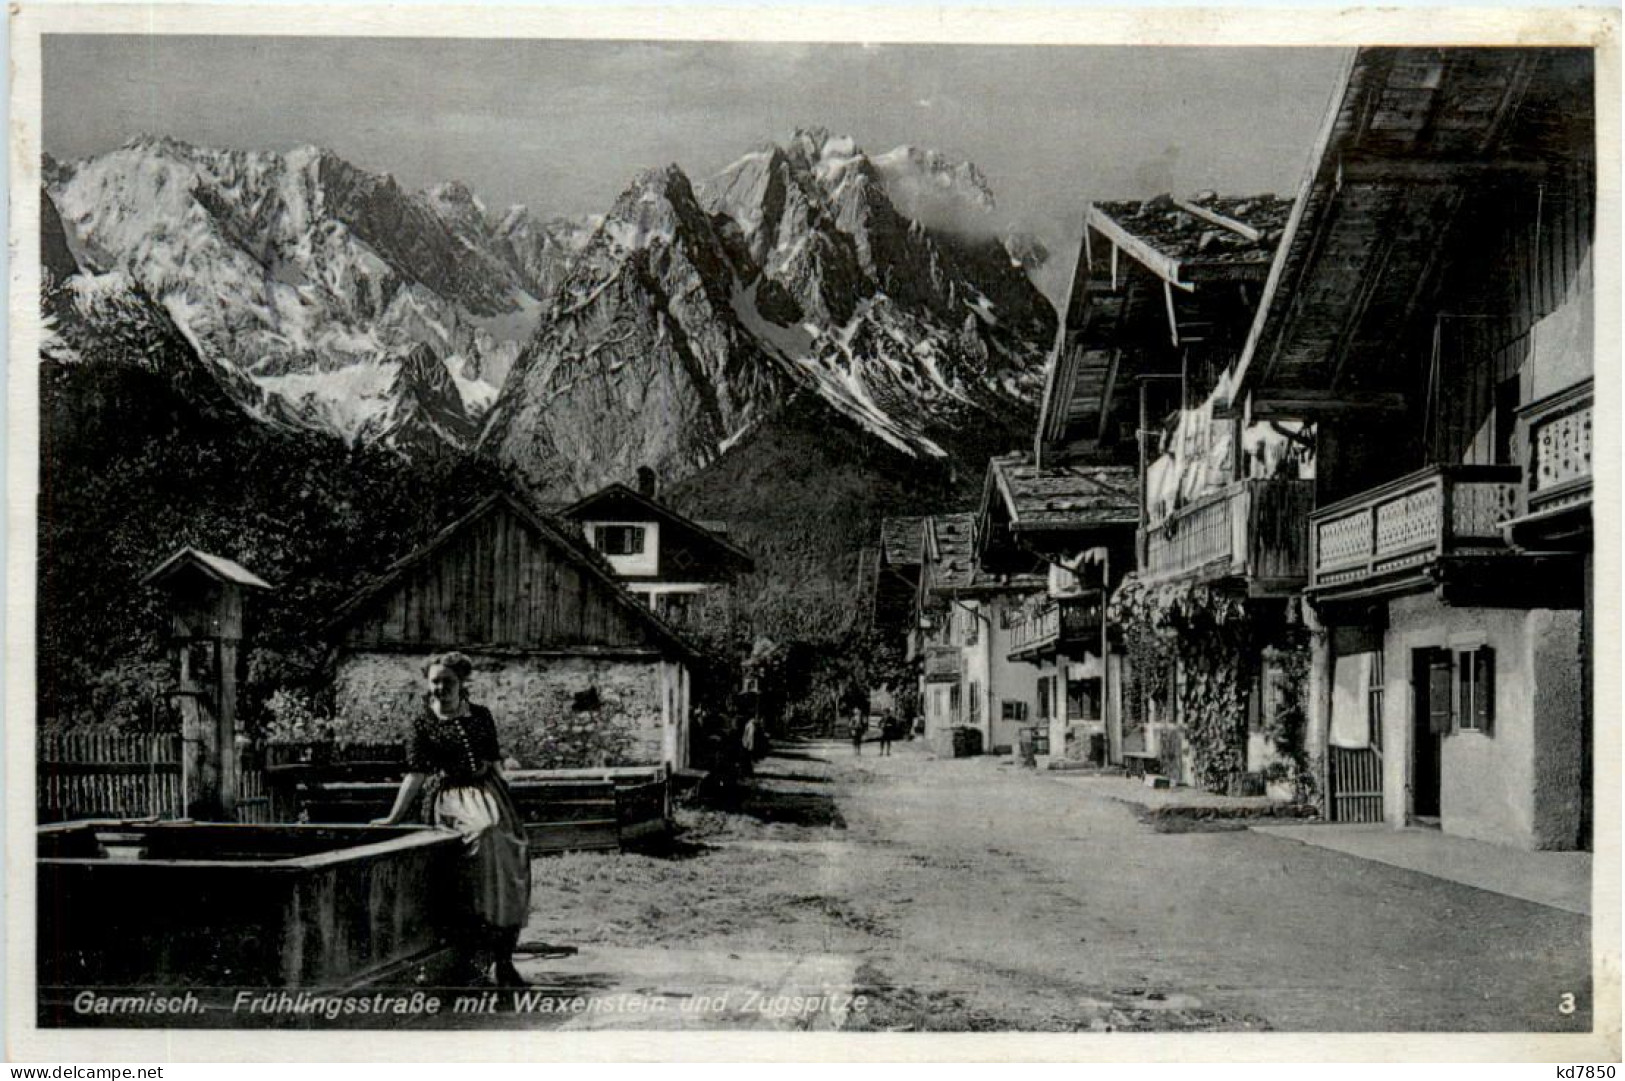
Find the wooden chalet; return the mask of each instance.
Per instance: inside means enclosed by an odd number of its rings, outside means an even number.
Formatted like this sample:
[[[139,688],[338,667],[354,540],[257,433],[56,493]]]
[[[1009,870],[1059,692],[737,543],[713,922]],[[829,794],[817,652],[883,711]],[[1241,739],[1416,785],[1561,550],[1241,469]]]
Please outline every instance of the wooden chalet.
[[[395,727],[405,739],[410,720],[423,706],[422,666],[431,654],[458,649],[475,660],[472,694],[496,716],[504,752],[518,759],[521,767],[564,768],[661,764],[682,769],[688,758],[691,673],[700,656],[682,637],[623,586],[610,566],[582,542],[567,523],[551,519],[510,495],[488,498],[422,547],[393,565],[382,578],[346,604],[328,628],[337,645],[335,684],[338,713],[375,729]]]
[[[630,591],[658,614],[679,624],[689,617],[692,603],[700,596],[754,570],[754,559],[727,538],[725,524],[691,520],[656,498],[652,490],[641,491],[617,482],[589,495],[562,510],[561,516],[578,524],[589,545],[601,555]]]
[[[1306,588],[1328,632],[1315,655],[1316,738],[1330,764],[1328,810],[1333,818],[1441,825],[1446,832],[1533,848],[1589,846],[1591,798],[1591,380],[1594,361],[1591,250],[1596,193],[1593,53],[1584,49],[1368,48],[1353,55],[1316,150],[1229,390],[1228,409],[1246,418],[1313,423],[1316,434],[1316,507],[1310,519]]]
[[[1043,731],[1044,753],[1082,757],[1101,763],[1120,761],[1124,749],[1120,703],[1114,699],[1121,686],[1122,655],[1113,645],[1104,616],[1111,589],[1134,567],[1139,481],[1132,466],[1087,464],[1037,466],[1032,455],[1019,453],[991,459],[977,521],[977,563],[984,572],[1043,577],[1046,589],[1026,596],[1011,618],[1007,659],[1034,667],[1038,679],[1031,718]]]
[[[1033,667],[1010,659],[1012,633],[1025,600],[1046,588],[1042,574],[988,573],[977,564],[976,514],[970,511],[928,517],[922,522],[920,568],[915,620],[920,629],[921,697],[927,737],[939,750],[947,747],[957,727],[978,731],[982,749],[1007,754],[1019,741],[1021,729],[1034,726],[1038,687]]]
[[[1048,375],[1032,460],[1040,476],[1064,464],[1132,462],[1134,511],[1127,559],[1114,554],[1110,562],[1149,584],[1193,583],[1245,597],[1265,622],[1279,623],[1306,575],[1307,515],[1313,500],[1313,433],[1291,425],[1256,424],[1216,408],[1239,358],[1293,204],[1270,194],[1231,198],[1206,191],[1185,200],[1167,194],[1143,201],[1096,202],[1088,206],[1066,317]],[[1135,690],[1143,681],[1119,658],[1109,673],[1131,693],[1108,692],[1119,713],[1107,726],[1109,759],[1128,756],[1181,780],[1188,772],[1177,701],[1150,701]],[[1122,544],[1120,523],[1091,533],[1109,551]],[[1262,740],[1249,740],[1249,768],[1265,766]],[[1160,684],[1177,686],[1181,676],[1176,659],[1172,678]],[[1255,675],[1259,687],[1269,682],[1262,670]]]

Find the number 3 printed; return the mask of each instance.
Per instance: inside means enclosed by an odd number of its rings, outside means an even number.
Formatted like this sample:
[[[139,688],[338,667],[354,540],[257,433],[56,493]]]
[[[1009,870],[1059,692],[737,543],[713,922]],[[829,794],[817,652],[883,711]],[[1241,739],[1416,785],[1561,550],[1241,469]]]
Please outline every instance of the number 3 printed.
[[[1561,998],[1558,1008],[1559,1013],[1565,1015],[1570,1015],[1576,1012],[1576,1001],[1574,993],[1564,993]]]

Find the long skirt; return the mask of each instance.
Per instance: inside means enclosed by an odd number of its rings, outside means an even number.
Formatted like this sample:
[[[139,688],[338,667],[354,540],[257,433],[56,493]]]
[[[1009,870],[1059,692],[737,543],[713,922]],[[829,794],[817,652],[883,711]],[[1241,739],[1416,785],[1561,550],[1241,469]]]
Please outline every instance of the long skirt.
[[[431,820],[434,825],[450,828],[463,835],[465,896],[471,907],[469,914],[491,927],[508,929],[522,927],[528,915],[530,886],[528,853],[524,829],[507,788],[501,779],[493,776],[466,785],[445,785],[433,797]]]

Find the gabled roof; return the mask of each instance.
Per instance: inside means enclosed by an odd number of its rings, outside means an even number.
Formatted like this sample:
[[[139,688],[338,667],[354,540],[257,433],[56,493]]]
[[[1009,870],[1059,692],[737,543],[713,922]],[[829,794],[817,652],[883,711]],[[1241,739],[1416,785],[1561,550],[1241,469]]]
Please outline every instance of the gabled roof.
[[[159,585],[187,566],[194,566],[216,580],[249,588],[269,590],[273,586],[231,559],[203,552],[189,546],[181,548],[143,577],[142,584]]]
[[[754,571],[754,557],[740,548],[712,527],[684,516],[669,506],[642,494],[627,485],[616,482],[588,495],[560,511],[560,516],[579,521],[591,520],[594,508],[607,502],[623,500],[633,503],[653,518],[689,531],[704,541],[714,546],[727,560],[741,565],[742,572]]]
[[[1047,577],[1035,574],[995,575],[983,571],[976,558],[975,545],[976,515],[971,511],[929,517],[925,522],[924,552],[928,570],[930,592],[941,594],[976,592],[1030,592],[1047,587]]]
[[[887,562],[896,565],[919,565],[921,558],[922,532],[925,520],[923,516],[884,517],[881,527],[880,548]]]
[[[1395,340],[1424,333],[1432,314],[1425,299],[1446,262],[1440,248],[1453,236],[1471,236],[1475,202],[1488,204],[1487,220],[1522,187],[1526,192],[1560,170],[1593,168],[1595,148],[1594,61],[1588,48],[1362,48],[1351,56],[1313,152],[1232,384],[1237,398],[1252,391],[1255,411],[1269,398],[1348,405],[1359,394],[1380,408],[1381,395],[1411,382],[1413,360],[1392,347]]]
[[[1035,447],[1047,466],[1051,452],[1064,445],[1104,444],[1115,438],[1114,421],[1122,421],[1122,397],[1135,391],[1134,377],[1180,372],[1181,342],[1243,334],[1253,315],[1252,300],[1267,277],[1292,212],[1294,202],[1269,194],[1234,197],[1202,192],[1186,200],[1165,194],[1148,200],[1096,202],[1088,206],[1059,341],[1047,367]]]
[[[410,571],[431,558],[468,527],[495,511],[506,510],[559,549],[571,563],[606,591],[606,595],[650,630],[656,639],[687,661],[701,659],[701,653],[668,624],[631,594],[602,557],[590,549],[562,523],[555,523],[511,493],[497,493],[483,500],[470,511],[441,530],[426,543],[394,563],[376,580],[359,591],[339,608],[337,614],[323,628],[329,634],[342,629],[372,601],[384,595]]]
[[[1007,509],[1012,532],[1081,529],[1139,524],[1138,470],[1129,466],[1095,465],[1046,466],[1039,469],[1030,455],[1017,453],[990,460],[987,496],[1000,498]]]
[[[1242,197],[1227,197],[1204,191],[1185,200],[1166,194],[1142,201],[1101,201],[1089,205],[1085,222],[1153,272],[1177,284],[1215,277],[1233,280],[1249,272],[1260,281],[1265,277],[1292,209],[1293,201],[1270,194]]]

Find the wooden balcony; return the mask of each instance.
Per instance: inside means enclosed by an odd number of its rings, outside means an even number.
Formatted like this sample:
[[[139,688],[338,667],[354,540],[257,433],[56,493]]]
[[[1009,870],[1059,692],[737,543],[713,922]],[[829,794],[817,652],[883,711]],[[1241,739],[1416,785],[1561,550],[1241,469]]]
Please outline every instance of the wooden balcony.
[[[1253,595],[1281,595],[1302,588],[1308,574],[1307,520],[1314,503],[1313,481],[1293,479],[1242,480],[1189,504],[1142,533],[1146,579],[1155,581],[1187,577],[1208,581],[1229,578],[1243,578]]]
[[[1011,624],[1008,660],[1034,660],[1063,648],[1087,649],[1099,653],[1102,622],[1101,598],[1096,592],[1077,597],[1059,598],[1040,595],[1028,599]]]
[[[1522,448],[1524,468],[1515,521],[1509,523],[1511,539],[1517,544],[1533,547],[1559,545],[1577,535],[1590,536],[1589,510],[1592,497],[1592,448],[1593,384],[1590,380],[1522,407],[1518,416],[1518,445]]]
[[[1508,548],[1501,534],[1501,524],[1515,512],[1519,495],[1521,470],[1516,466],[1433,466],[1316,511],[1311,516],[1310,536],[1312,553],[1311,590],[1402,584],[1422,576],[1428,565],[1446,556],[1507,553]]]

